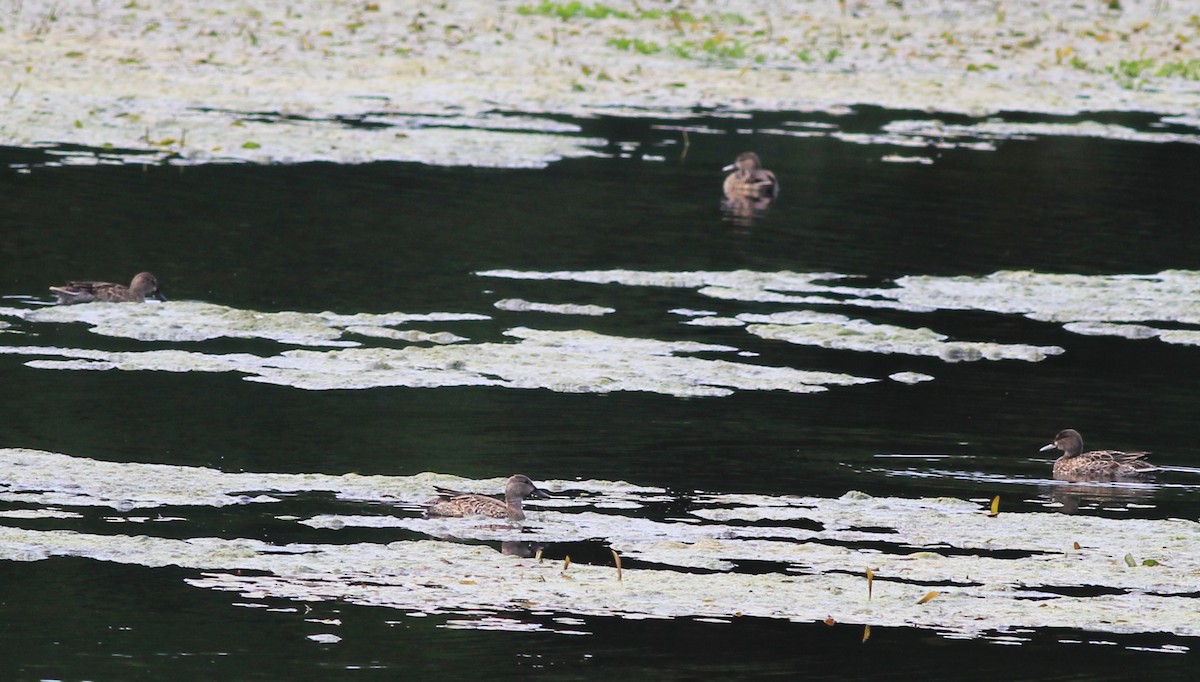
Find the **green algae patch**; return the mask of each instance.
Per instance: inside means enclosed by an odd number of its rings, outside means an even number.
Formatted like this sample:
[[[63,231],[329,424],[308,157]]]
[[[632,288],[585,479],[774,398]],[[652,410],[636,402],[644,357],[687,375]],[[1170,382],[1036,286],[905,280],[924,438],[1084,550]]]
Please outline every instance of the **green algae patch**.
[[[494,305],[497,309],[516,312],[530,311],[557,314],[569,315],[600,316],[617,312],[612,308],[594,305],[574,304],[555,304],[532,302],[521,299],[508,298],[496,301]]]
[[[1068,331],[1091,335],[1109,335],[1132,339],[1158,338],[1167,343],[1194,345],[1200,340],[1200,271],[1171,270],[1149,275],[1091,275],[1049,274],[1026,271],[1000,271],[984,277],[903,277],[896,280],[897,287],[883,293],[903,305],[922,309],[931,307],[948,310],[974,310],[1021,315],[1034,320],[1062,324]],[[1199,328],[1195,329],[1179,328],[1180,324]]]
[[[1173,143],[1200,144],[1200,135],[1192,133],[1154,132],[1139,131],[1125,126],[1087,121],[1072,123],[1007,122],[1000,120],[991,120],[970,124],[947,124],[938,120],[905,120],[890,122],[883,127],[884,131],[901,135],[926,144],[935,141],[955,140],[963,138],[974,139],[1027,139],[1035,137],[1087,137],[1155,144]]]
[[[767,0],[747,0],[733,13],[719,0],[649,8],[633,1],[529,3],[521,7],[469,0],[414,9],[406,3],[333,3],[305,0],[247,11],[238,3],[220,0],[202,6],[178,0],[133,5],[25,1],[0,15],[0,53],[8,57],[0,81],[6,100],[0,119],[0,143],[17,147],[55,143],[137,151],[96,153],[90,163],[361,162],[388,160],[479,166],[539,167],[561,158],[591,154],[605,142],[590,140],[561,122],[563,116],[685,117],[700,109],[842,112],[851,104],[985,117],[1010,110],[1062,114],[1097,111],[1149,111],[1191,117],[1200,107],[1193,8],[1188,4],[1125,0],[1118,7],[1067,0],[1004,3],[983,11],[968,0],[907,0],[902,3],[799,2],[787,12]],[[1122,137],[1126,132],[1095,124],[1085,134]],[[962,144],[945,134],[934,139],[939,146]],[[65,155],[62,165],[89,161]]]
[[[561,629],[546,622],[544,616],[557,613],[569,633],[587,632],[587,617],[730,619],[741,615],[812,623],[831,617],[838,623],[921,628],[950,637],[996,637],[1015,628],[1061,628],[1089,632],[1200,635],[1193,579],[1200,571],[1200,524],[1189,520],[1112,519],[1042,512],[1008,512],[992,518],[981,503],[953,498],[912,499],[871,496],[853,492],[833,498],[719,492],[680,496],[661,489],[614,481],[538,481],[558,496],[532,505],[522,526],[489,519],[423,519],[411,509],[440,485],[482,492],[499,491],[504,478],[474,481],[433,473],[408,476],[230,473],[208,468],[105,462],[31,450],[0,449],[0,499],[32,507],[0,515],[0,560],[37,561],[63,556],[152,567],[176,566],[190,571],[184,580],[195,588],[234,592],[251,605],[280,600],[330,601],[390,608],[414,615],[443,614],[465,619],[504,618],[495,627]],[[362,503],[363,514],[324,514],[296,520],[299,531],[320,539],[286,544],[248,538],[219,538],[199,521],[171,517],[183,538],[70,530],[87,517],[70,509],[100,505],[229,507],[234,514],[261,514],[259,503],[277,503],[288,494],[313,491],[333,493],[340,509]],[[619,579],[615,565],[537,561],[531,549],[579,541],[602,542],[627,560]],[[347,528],[405,529],[411,539],[387,543],[339,542],[331,534]],[[664,502],[681,509],[682,519],[654,520],[627,509]],[[55,519],[61,528],[37,530],[20,527],[25,521]],[[869,566],[874,578],[870,596],[863,575]],[[124,518],[143,528],[149,516]],[[925,604],[916,603],[931,590],[939,595]],[[652,567],[629,566],[636,559]]]
[[[950,341],[947,336],[925,328],[913,329],[892,325],[876,324],[835,314],[800,311],[767,315],[743,314],[737,318],[750,324],[746,327],[747,332],[766,339],[779,340],[797,344],[888,354],[894,353],[936,357],[947,362],[1014,359],[1036,362],[1065,351],[1057,346],[1038,346],[984,342]]]
[[[490,319],[485,315],[454,313],[410,314],[398,313],[342,315],[333,313],[259,312],[200,302],[184,301],[141,305],[98,303],[68,306],[54,306],[31,310],[5,309],[0,314],[16,314],[31,322],[46,323],[82,323],[91,325],[90,330],[100,335],[150,341],[199,341],[217,338],[265,339],[296,345],[319,346],[356,346],[357,342],[340,340],[349,328],[362,329],[422,322],[474,321]]]
[[[934,380],[936,378],[927,374],[915,372],[898,372],[890,375],[888,378],[899,383],[912,384],[921,383]]]
[[[364,502],[416,503],[429,499],[437,486],[479,492],[503,491],[505,477],[474,481],[451,475],[424,473],[408,476],[382,476],[309,474],[231,473],[212,468],[158,464],[114,462],[21,448],[0,448],[0,500],[53,506],[110,507],[123,510],[172,506],[197,506],[216,507],[279,502],[279,498],[271,495],[320,491],[334,493],[342,499]],[[640,486],[620,481],[539,481],[540,486],[553,490],[568,484],[575,490],[602,495],[611,500],[652,499],[665,492],[659,488]]]
[[[63,370],[189,371],[242,373],[251,381],[315,390],[408,387],[483,386],[576,393],[649,392],[682,397],[726,396],[738,391],[776,390],[809,393],[873,382],[875,378],[747,362],[755,353],[725,344],[613,336],[585,330],[547,331],[518,326],[505,332],[511,341],[475,343],[450,332],[393,328],[417,322],[481,321],[489,317],[472,313],[409,314],[265,313],[195,302],[136,305],[113,304],[0,309],[0,315],[34,323],[84,323],[98,334],[148,341],[181,342],[216,338],[261,339],[314,348],[289,350],[266,356],[246,353],[210,354],[180,349],[124,352],[0,344],[0,353],[30,356],[29,367]],[[626,270],[536,272],[492,269],[478,274],[488,277],[687,289],[721,301],[825,308],[886,309],[916,318],[933,311],[984,311],[1057,324],[1074,333],[1160,341],[1180,345],[1200,345],[1200,272],[1175,270],[1149,275],[1072,275],[1004,271],[983,277],[901,277],[888,286],[856,286],[859,280],[845,274],[737,271],[646,272]],[[667,312],[692,329],[739,327],[761,339],[855,352],[938,358],[946,362],[989,360],[1041,361],[1065,351],[1058,346],[953,338],[925,326],[882,323],[830,312],[804,309],[770,313],[725,313],[674,308]],[[612,310],[598,306],[538,303],[506,298],[498,304],[509,312],[595,316]],[[929,380],[897,366],[887,374],[905,383]],[[404,342],[403,348],[381,346],[379,342]]]
[[[692,289],[705,296],[728,301],[884,309],[921,313],[943,310],[974,311],[1021,315],[1033,320],[1055,323],[1074,333],[1140,339],[1157,338],[1164,342],[1185,345],[1200,345],[1200,271],[1169,270],[1153,274],[1078,275],[1003,270],[983,277],[904,276],[885,287],[855,287],[851,276],[833,273],[817,273],[729,271],[660,272],[620,270],[543,272],[494,270],[476,273],[482,276],[530,280],[547,280]],[[748,331],[773,335],[787,341],[789,336],[806,341],[835,344],[838,326],[844,331],[846,346],[854,336],[862,336],[861,348],[872,334],[881,341],[875,348],[886,348],[892,343],[910,348],[915,354],[940,356],[943,349],[951,356],[1037,360],[1062,352],[1060,347],[949,341],[934,332],[807,313],[780,313],[781,317],[805,320],[794,330],[747,326]],[[687,323],[696,326],[736,325],[774,319],[743,314],[728,318],[694,318]],[[831,334],[805,334],[806,329],[827,331]]]
[[[848,386],[876,381],[851,375],[692,357],[697,353],[733,353],[738,349],[723,345],[610,336],[581,330],[564,332],[516,328],[505,332],[518,342],[414,346],[402,348],[349,348],[325,351],[291,350],[269,357],[246,354],[209,354],[177,350],[122,352],[28,346],[0,346],[0,353],[67,358],[33,360],[25,364],[40,369],[236,372],[247,374],[247,380],[313,390],[358,389],[386,386],[434,387],[439,386],[492,386],[573,393],[650,392],[684,397],[727,396],[738,390],[780,390],[798,393],[824,391],[829,386]]]

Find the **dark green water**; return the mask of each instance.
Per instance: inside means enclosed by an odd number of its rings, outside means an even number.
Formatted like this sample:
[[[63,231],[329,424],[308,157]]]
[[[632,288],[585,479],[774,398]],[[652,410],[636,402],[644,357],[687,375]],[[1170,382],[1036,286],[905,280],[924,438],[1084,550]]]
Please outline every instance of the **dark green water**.
[[[520,325],[662,339],[694,338],[668,308],[774,312],[785,305],[721,303],[687,290],[495,279],[473,274],[490,268],[841,272],[882,281],[908,274],[983,275],[1007,268],[1094,275],[1200,268],[1198,146],[1068,138],[1002,141],[995,152],[948,150],[931,166],[880,163],[887,147],[772,135],[693,135],[686,160],[661,142],[679,133],[650,128],[654,121],[583,121],[584,134],[637,143],[666,162],[618,158],[568,160],[544,170],[442,169],[407,164],[262,166],[36,168],[28,175],[0,169],[0,295],[45,297],[46,286],[71,278],[123,279],[140,269],[153,269],[170,297],[265,311],[477,312],[492,321],[440,325],[475,340],[503,340],[502,331]],[[481,478],[523,471],[538,479],[596,478],[690,490],[836,496],[855,488],[875,495],[981,497],[1002,494],[1017,508],[1038,508],[1049,466],[1036,452],[1060,427],[1076,426],[1098,447],[1152,450],[1159,465],[1200,467],[1194,443],[1200,349],[1163,342],[1073,335],[1056,325],[996,314],[940,312],[922,319],[951,336],[1063,346],[1068,353],[1039,363],[1012,361],[947,364],[932,358],[908,358],[902,366],[937,376],[915,387],[887,381],[814,395],[748,391],[724,398],[683,398],[637,393],[603,395],[470,387],[306,391],[242,381],[237,374],[49,371],[27,368],[19,356],[0,355],[0,447],[27,447],[104,460],[207,466],[229,471],[411,474],[427,470]],[[438,617],[419,619],[379,608],[320,602],[309,615],[242,608],[238,596],[189,587],[190,572],[58,558],[0,564],[0,679],[393,679],[412,676],[705,677],[1104,679],[1193,679],[1194,657],[1128,649],[1194,642],[1166,636],[1036,632],[1021,646],[945,639],[924,630],[880,629],[863,645],[860,628],[744,619],[729,624],[584,618],[587,636],[448,630]],[[729,223],[719,211],[720,168],[743,149],[756,149],[781,179],[784,194],[770,212],[749,226]],[[897,371],[895,357],[766,342],[737,330],[707,329],[702,338],[761,353],[754,362],[875,376]],[[305,539],[303,532],[273,520],[276,510],[194,510],[217,535],[285,542]],[[1197,518],[1196,476],[1178,471],[1132,516]],[[508,297],[610,306],[619,312],[592,320],[496,310],[491,303]],[[37,325],[40,345],[126,349],[170,346],[93,336],[81,325]],[[274,343],[213,340],[192,346],[207,352],[253,351]],[[340,644],[318,644],[305,636],[329,630],[304,618],[339,618]],[[879,458],[891,452],[968,455],[949,464]],[[838,125],[868,129],[894,114],[865,110]],[[40,153],[7,149],[0,162],[30,161]],[[904,313],[873,310],[872,321],[901,323]],[[747,122],[692,121],[731,131]],[[1118,645],[1062,644],[1061,639],[1104,640]],[[311,498],[312,513],[338,503]],[[764,116],[758,128],[796,118]],[[29,340],[0,334],[0,345]]]

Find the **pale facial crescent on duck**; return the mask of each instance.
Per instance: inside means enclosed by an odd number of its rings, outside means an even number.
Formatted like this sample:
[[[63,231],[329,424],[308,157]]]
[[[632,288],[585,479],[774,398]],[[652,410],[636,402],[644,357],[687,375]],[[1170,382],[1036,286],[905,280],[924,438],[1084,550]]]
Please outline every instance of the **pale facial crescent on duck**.
[[[772,171],[764,169],[758,155],[753,152],[744,152],[737,157],[734,163],[724,167],[723,171],[733,171],[725,179],[723,189],[725,196],[730,199],[754,199],[758,198],[773,199],[778,197],[780,189],[778,180]]]
[[[129,286],[109,282],[95,281],[70,281],[63,285],[48,287],[56,295],[58,304],[76,304],[96,301],[111,302],[143,302],[150,295],[161,301],[166,301],[155,276],[148,272],[141,272],[134,276]]]
[[[525,498],[534,497],[545,499],[552,496],[538,488],[529,477],[521,474],[515,474],[506,481],[504,500],[488,496],[436,487],[437,497],[427,503],[425,517],[454,517],[481,516],[493,518],[506,518],[512,521],[523,521],[525,517],[522,503]]]
[[[1073,429],[1066,429],[1059,432],[1051,443],[1041,448],[1040,451],[1062,450],[1063,454],[1053,463],[1053,478],[1070,481],[1091,480],[1097,481],[1134,480],[1150,476],[1161,469],[1144,460],[1146,452],[1126,452],[1111,450],[1083,451],[1083,440],[1079,432]]]

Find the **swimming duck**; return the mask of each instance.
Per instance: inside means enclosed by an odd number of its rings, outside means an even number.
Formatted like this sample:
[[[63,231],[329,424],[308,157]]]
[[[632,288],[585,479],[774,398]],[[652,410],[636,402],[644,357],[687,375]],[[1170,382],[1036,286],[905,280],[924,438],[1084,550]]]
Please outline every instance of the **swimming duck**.
[[[1064,454],[1053,463],[1053,476],[1058,480],[1113,480],[1141,478],[1159,471],[1157,467],[1142,459],[1149,453],[1143,452],[1125,452],[1110,450],[1083,452],[1083,441],[1081,436],[1075,429],[1064,429],[1056,435],[1053,442],[1041,448],[1041,452],[1059,448]]]
[[[759,156],[753,152],[744,152],[737,157],[734,163],[723,168],[724,171],[734,171],[726,177],[723,187],[725,196],[730,200],[745,199],[775,199],[779,193],[779,183],[774,173],[763,168]]]
[[[532,496],[545,499],[552,496],[537,487],[528,476],[515,474],[506,481],[504,501],[493,497],[436,487],[438,497],[431,501],[425,512],[426,517],[459,517],[479,515],[494,518],[506,518],[512,521],[521,521],[525,519],[522,503],[525,498]]]
[[[134,276],[129,286],[107,282],[89,281],[72,281],[60,286],[48,287],[56,295],[58,304],[72,304],[96,301],[115,302],[143,302],[147,296],[152,295],[160,301],[167,301],[160,289],[156,277],[148,272],[141,272]]]

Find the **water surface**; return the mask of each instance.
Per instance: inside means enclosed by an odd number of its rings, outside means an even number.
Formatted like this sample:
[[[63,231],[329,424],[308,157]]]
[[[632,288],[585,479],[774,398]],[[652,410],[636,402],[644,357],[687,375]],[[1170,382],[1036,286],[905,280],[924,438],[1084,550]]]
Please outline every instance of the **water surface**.
[[[1005,515],[1062,513],[1120,519],[1197,519],[1192,377],[1200,370],[1200,349],[1187,343],[1070,331],[1069,322],[973,304],[924,310],[849,305],[845,299],[887,300],[903,277],[984,279],[1000,271],[1099,277],[1200,269],[1192,231],[1200,203],[1190,183],[1198,146],[1055,136],[993,141],[994,149],[917,150],[934,164],[884,163],[882,156],[914,150],[760,132],[822,117],[776,114],[745,120],[697,117],[685,157],[676,121],[580,120],[581,135],[608,139],[607,157],[567,160],[541,170],[433,168],[416,164],[39,167],[0,172],[4,307],[14,309],[0,335],[4,353],[0,447],[37,449],[100,462],[164,464],[239,473],[411,476],[425,472],[487,480],[519,471],[560,485],[579,505],[545,514],[597,512],[570,481],[622,482],[663,491],[620,514],[665,521],[690,515],[702,493],[836,498],[854,489],[881,498],[1001,499]],[[8,592],[1,666],[12,679],[182,679],[391,678],[400,673],[592,676],[958,677],[967,669],[1026,679],[1055,679],[1066,668],[1091,679],[1121,679],[1123,669],[1167,679],[1190,679],[1192,637],[1146,631],[1033,628],[998,622],[988,637],[961,640],[927,628],[877,627],[863,644],[861,626],[757,617],[638,619],[522,608],[414,616],[410,610],[335,600],[307,602],[269,593],[258,598],[198,585],[204,569],[123,563],[83,555],[0,562]],[[223,335],[198,342],[99,334],[89,322],[37,321],[46,286],[71,278],[123,279],[144,268],[155,271],[173,302],[201,301],[239,312],[461,314],[473,317],[375,327],[456,335],[469,340],[444,345],[346,331],[335,338],[353,349]],[[319,490],[282,495],[279,503],[90,506],[4,498],[3,510],[56,509],[77,517],[4,518],[5,527],[175,539],[213,538],[343,545],[424,540],[413,528],[349,526],[336,530],[296,522],[325,515],[416,518],[410,499],[352,499]],[[105,355],[183,350],[195,357],[420,349],[424,359],[458,347],[492,384],[322,389],[248,380],[246,370],[66,369],[61,348]],[[684,321],[813,310],[907,330],[930,329],[951,341],[1060,348],[1045,358],[950,361],[937,353],[885,352],[764,338],[741,326],[698,326]],[[1070,425],[1096,447],[1149,450],[1166,471],[1153,486],[1065,490],[1048,480],[1050,460],[1036,449]],[[487,275],[492,269],[532,273],[820,273],[822,304],[713,296],[702,287]],[[721,215],[719,168],[745,149],[757,150],[784,185],[779,203],[748,225]],[[745,372],[755,366],[872,379],[870,383],[821,384],[819,392],[724,385],[714,366]],[[670,356],[689,359],[683,377],[702,377],[722,395],[688,396],[655,384],[670,368],[660,355],[612,339],[704,345]],[[577,330],[594,334],[579,354],[511,374],[512,359],[491,361],[483,343],[540,352],[578,341]],[[599,541],[547,546],[547,559],[610,567],[607,547]],[[1158,330],[1193,331],[1187,308],[1164,289],[1160,315],[1134,321]],[[502,299],[611,308],[602,316],[495,307]],[[863,109],[836,123],[848,133],[916,115]],[[790,564],[742,562],[734,573],[788,574]],[[1113,301],[1141,290],[1116,289],[1087,313],[1101,321]],[[653,386],[603,391],[626,372]],[[5,150],[5,163],[36,163],[40,151]],[[579,367],[595,370],[565,387],[554,381]],[[913,385],[888,378],[903,371],[933,378]],[[555,334],[537,347],[511,333]],[[630,559],[627,568],[659,568],[655,561]]]

